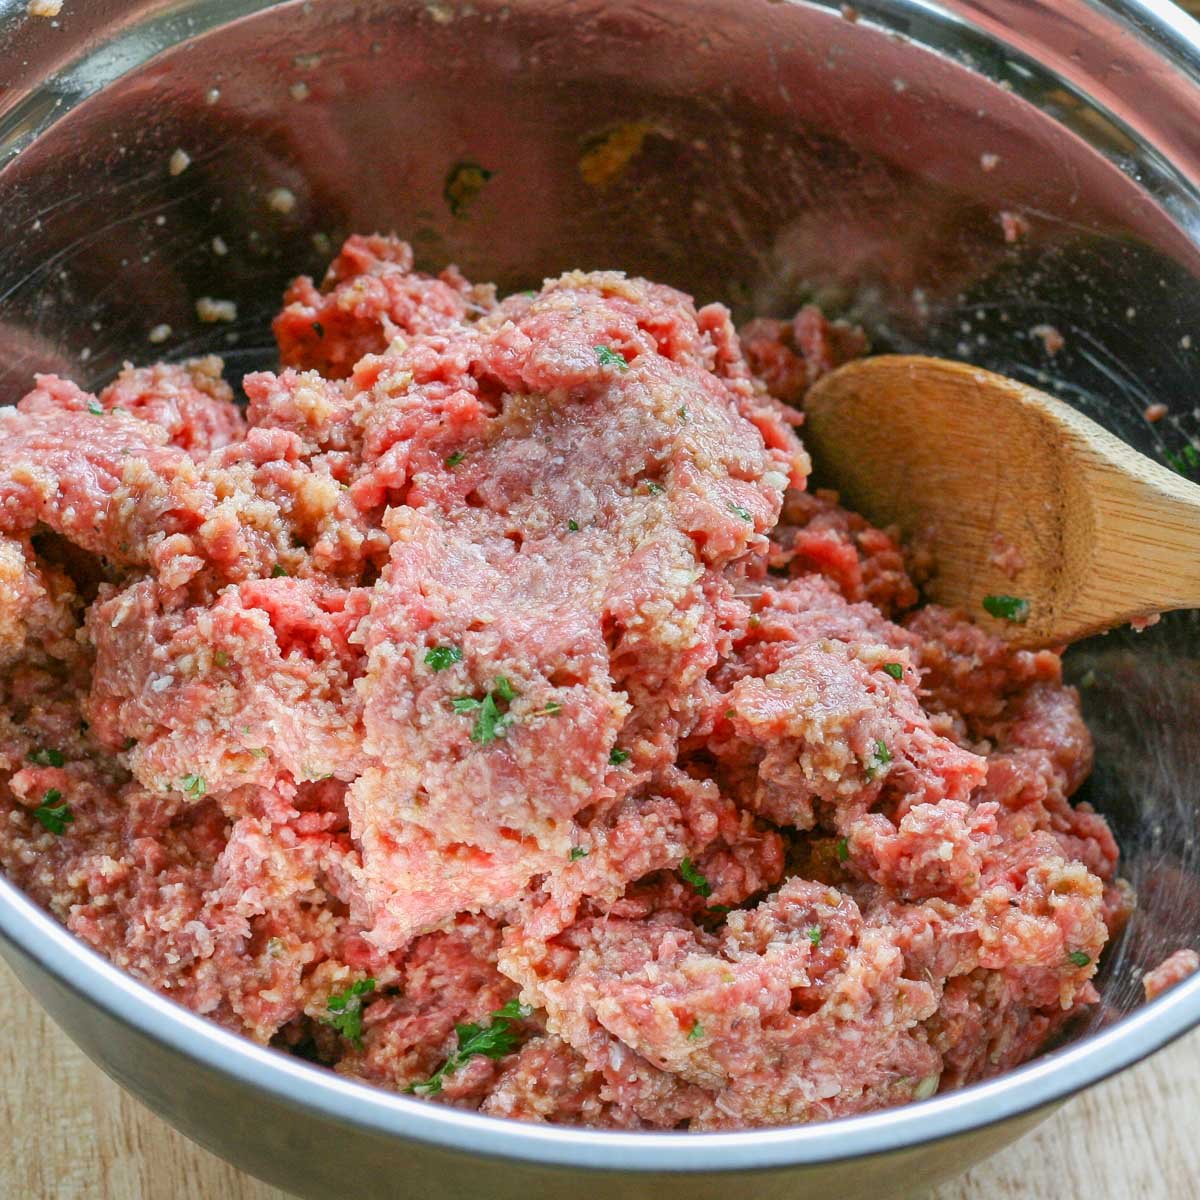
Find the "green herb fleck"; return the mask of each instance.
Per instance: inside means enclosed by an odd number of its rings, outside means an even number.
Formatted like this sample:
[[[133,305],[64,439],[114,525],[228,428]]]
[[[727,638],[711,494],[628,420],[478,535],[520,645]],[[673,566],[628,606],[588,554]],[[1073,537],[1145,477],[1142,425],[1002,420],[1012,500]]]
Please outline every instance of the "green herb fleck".
[[[67,824],[74,822],[74,816],[68,804],[62,800],[61,793],[58,789],[48,789],[44,795],[41,805],[35,810],[33,815],[46,830],[59,836],[65,832]]]
[[[105,410],[96,400],[90,400],[87,405],[87,409],[90,414],[96,416],[101,416],[105,415]]]
[[[447,469],[452,469],[462,462],[466,456],[464,451],[458,450],[447,456],[444,460],[444,464]]]
[[[372,978],[368,977],[357,981],[344,991],[330,996],[327,1002],[328,1015],[320,1019],[358,1047],[362,1046],[362,1019],[363,997],[374,991],[377,982]]]
[[[815,948],[820,946],[822,938],[822,932],[821,928],[817,926],[813,926],[808,928],[806,932],[812,946]]]
[[[652,495],[657,495],[665,493],[665,488],[660,484],[654,481],[647,481],[646,484],[647,492]]]
[[[272,567],[271,574],[270,572],[272,578],[286,577],[289,573],[287,571],[281,564],[277,563]]]
[[[837,842],[835,851],[838,861],[843,862],[847,861],[849,857],[848,839],[842,838]]]
[[[690,856],[686,856],[680,863],[679,871],[684,880],[690,884],[698,894],[705,898],[710,897],[712,890],[711,886],[705,877],[694,865]]]
[[[1200,467],[1200,452],[1195,445],[1189,442],[1182,447],[1177,455],[1165,450],[1162,453],[1169,466],[1179,474],[1186,475]]]
[[[996,618],[1019,624],[1027,622],[1030,610],[1030,604],[1028,600],[1008,595],[988,595],[983,598],[982,605],[986,612]]]
[[[687,1036],[687,1041],[697,1041],[701,1039],[705,1036],[705,1032],[701,1023],[696,1020]]]
[[[223,668],[227,666],[230,660],[226,651],[219,650],[214,652],[213,661],[218,668]]]
[[[512,1027],[513,1022],[524,1020],[531,1015],[532,1009],[513,999],[492,1013],[490,1022],[487,1026],[474,1023],[455,1025],[457,1047],[438,1070],[425,1081],[410,1084],[405,1090],[410,1093],[426,1097],[435,1095],[442,1091],[445,1077],[454,1072],[472,1057],[481,1056],[497,1059],[505,1057],[517,1048],[519,1035]]]
[[[562,711],[562,705],[556,701],[549,701],[541,708],[535,711],[532,716],[547,716],[556,715]]]
[[[268,756],[268,751],[264,748],[250,748],[249,752],[255,759],[266,759]]]
[[[903,678],[903,664],[895,662],[883,663],[883,670],[894,679],[898,681]]]
[[[456,163],[447,174],[443,189],[443,195],[452,215],[459,219],[465,217],[468,209],[478,197],[487,183],[495,173],[483,167],[479,163],[467,160]]]
[[[1073,951],[1068,956],[1069,961],[1076,967],[1081,968],[1088,966],[1091,962],[1090,956],[1081,951]]]
[[[868,779],[874,779],[882,767],[892,761],[893,756],[885,743],[881,740],[877,740],[873,749],[871,758],[866,767],[865,772]]]
[[[570,851],[569,858],[572,862],[577,861],[587,856],[589,853],[588,849],[580,846],[573,846]]]
[[[613,350],[607,346],[594,346],[599,363],[606,367],[614,367],[620,371],[628,371],[629,364],[623,353]]]
[[[749,522],[753,522],[753,517],[750,511],[743,506],[731,502],[728,506],[729,511],[743,520]]]
[[[424,663],[435,672],[439,672],[448,668],[454,664],[462,661],[463,653],[460,647],[454,644],[448,644],[431,647],[424,656]]]
[[[206,780],[198,774],[189,774],[180,779],[180,788],[184,793],[196,798],[204,795],[206,791]]]
[[[65,759],[59,750],[46,747],[32,750],[28,756],[30,762],[36,765],[46,767],[63,767]]]
[[[569,519],[567,523],[568,531],[575,532],[579,531],[580,527],[578,523],[575,519]]]
[[[502,711],[496,698],[506,703],[511,702],[518,695],[507,678],[497,677],[494,688],[486,693],[482,700],[471,697],[459,697],[451,701],[453,712],[461,714],[476,711],[478,715],[470,735],[471,741],[486,745],[503,736],[513,719],[509,713]]]
[[[682,406],[677,410],[677,414],[683,423],[687,423],[690,419],[688,410],[686,406]]]
[[[614,746],[610,751],[609,758],[610,765],[619,766],[626,762],[631,756],[631,751]]]

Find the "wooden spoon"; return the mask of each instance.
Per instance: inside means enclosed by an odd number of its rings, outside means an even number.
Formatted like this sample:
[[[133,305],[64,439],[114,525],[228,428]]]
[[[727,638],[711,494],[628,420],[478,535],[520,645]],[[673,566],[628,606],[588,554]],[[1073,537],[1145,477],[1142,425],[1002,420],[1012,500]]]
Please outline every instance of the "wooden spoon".
[[[807,394],[803,435],[823,476],[842,493],[843,502],[880,526],[897,526],[903,538],[924,539],[933,552],[936,573],[925,590],[930,599],[973,613],[1018,646],[1058,645],[1161,611],[1200,606],[1200,487],[1144,456],[1061,401],[1002,376],[966,364],[921,356],[879,356],[844,365],[819,381]]]

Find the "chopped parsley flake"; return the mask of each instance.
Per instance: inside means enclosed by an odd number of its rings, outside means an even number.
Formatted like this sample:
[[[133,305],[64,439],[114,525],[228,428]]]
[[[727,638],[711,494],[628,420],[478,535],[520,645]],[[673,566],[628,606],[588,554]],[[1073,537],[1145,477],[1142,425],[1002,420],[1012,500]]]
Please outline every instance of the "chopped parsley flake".
[[[1164,458],[1169,466],[1178,473],[1186,476],[1190,470],[1196,470],[1200,465],[1200,452],[1195,445],[1189,442],[1182,447],[1178,454],[1174,454],[1168,451],[1163,451]]]
[[[750,511],[743,506],[731,502],[728,506],[729,511],[743,520],[749,522],[753,522],[753,517]]]
[[[461,161],[453,166],[448,173],[443,188],[443,196],[452,215],[459,219],[465,217],[468,209],[478,197],[486,184],[493,176],[494,172],[473,161]]]
[[[986,612],[995,618],[1021,625],[1027,621],[1030,610],[1030,604],[1028,600],[1008,595],[988,595],[983,598],[982,605]]]
[[[599,362],[602,366],[614,367],[620,371],[628,371],[629,364],[623,353],[602,345],[594,347]]]
[[[65,759],[60,750],[45,747],[31,751],[28,756],[30,762],[38,766],[51,767],[63,767]]]
[[[271,574],[272,578],[286,577],[289,573],[287,571],[281,564],[277,563],[272,567]]]
[[[883,663],[883,670],[894,679],[900,681],[903,677],[903,664],[895,662]]]
[[[494,688],[486,693],[482,700],[471,697],[459,697],[451,701],[453,711],[459,714],[478,712],[470,737],[471,741],[486,745],[503,736],[513,719],[510,714],[500,709],[497,699],[506,703],[511,702],[518,694],[507,678],[501,676],[496,678]]]
[[[647,481],[646,485],[647,491],[650,495],[657,495],[665,493],[665,488],[660,484],[654,481]]]
[[[682,406],[677,410],[677,414],[681,420],[686,424],[689,420],[689,413],[686,406]]]
[[[689,855],[680,862],[679,871],[684,880],[690,884],[698,894],[705,898],[710,897],[712,890],[711,886],[705,877],[695,866]]]
[[[618,766],[626,762],[631,756],[631,751],[617,747],[613,747],[610,751],[609,758],[610,765]]]
[[[705,1036],[705,1031],[701,1023],[697,1019],[687,1036],[687,1041],[697,1041],[701,1039]]]
[[[180,779],[180,788],[183,792],[196,798],[204,795],[206,791],[206,782],[204,778],[197,774],[189,774]]]
[[[90,414],[96,416],[101,416],[105,415],[105,410],[97,401],[91,400],[88,404],[87,409]]]
[[[454,664],[462,661],[463,653],[460,647],[454,644],[448,644],[431,647],[424,656],[424,663],[435,672],[439,672],[448,668]]]
[[[464,460],[466,453],[460,450],[452,453],[444,459],[445,468],[452,469]]]
[[[579,846],[575,846],[570,849],[569,859],[573,862],[588,856],[589,852],[587,848]]]
[[[225,651],[217,650],[213,656],[213,661],[218,668],[223,668],[227,666],[229,662],[229,656]]]
[[[514,999],[492,1013],[490,1022],[487,1026],[474,1023],[456,1025],[455,1029],[458,1045],[439,1069],[425,1081],[411,1084],[406,1088],[407,1092],[427,1097],[441,1093],[445,1077],[455,1071],[473,1057],[478,1056],[500,1059],[513,1052],[518,1046],[518,1033],[512,1029],[512,1023],[527,1019],[533,1010]]]
[[[1090,956],[1081,951],[1073,951],[1068,956],[1069,961],[1076,967],[1081,968],[1088,966],[1091,962]]]
[[[865,772],[868,779],[874,779],[882,767],[892,761],[893,757],[885,742],[877,740],[873,749],[871,758],[866,767]]]
[[[57,835],[65,833],[66,825],[74,821],[74,816],[68,804],[62,800],[61,793],[58,789],[48,789],[44,795],[41,805],[35,810],[33,815],[46,830]]]
[[[568,530],[572,532],[577,532],[580,528],[579,523],[574,519],[569,519],[567,523]]]
[[[556,701],[548,701],[541,709],[537,710],[531,715],[538,716],[549,716],[556,715],[562,711],[562,705]]]
[[[807,935],[812,946],[815,948],[820,946],[822,938],[822,929],[818,926],[813,926],[806,930]]]
[[[357,981],[344,991],[330,996],[327,1002],[328,1015],[320,1019],[358,1047],[362,1046],[362,1019],[363,997],[374,991],[376,984],[375,978],[368,977]]]
[[[835,851],[838,861],[843,862],[847,861],[849,857],[848,839],[842,838],[837,842]]]

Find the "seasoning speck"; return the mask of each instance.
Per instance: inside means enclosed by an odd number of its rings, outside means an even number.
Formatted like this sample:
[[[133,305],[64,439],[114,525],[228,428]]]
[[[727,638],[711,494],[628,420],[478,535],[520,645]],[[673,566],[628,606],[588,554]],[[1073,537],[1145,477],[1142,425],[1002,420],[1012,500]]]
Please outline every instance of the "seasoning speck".
[[[164,323],[160,323],[152,328],[147,335],[148,341],[153,344],[160,344],[166,341],[171,335],[173,331],[171,325]]]
[[[63,0],[29,0],[27,11],[29,16],[44,18],[54,18],[60,14],[63,6]]]
[[[173,177],[181,175],[188,167],[191,163],[191,157],[184,149],[177,148],[170,157],[168,165],[169,174]]]

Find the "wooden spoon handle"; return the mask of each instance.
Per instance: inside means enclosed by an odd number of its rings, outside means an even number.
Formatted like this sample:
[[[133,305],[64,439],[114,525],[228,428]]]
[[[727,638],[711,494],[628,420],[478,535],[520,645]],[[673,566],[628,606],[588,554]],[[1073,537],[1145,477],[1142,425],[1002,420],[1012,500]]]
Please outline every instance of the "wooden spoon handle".
[[[1135,618],[1180,608],[1200,608],[1200,488],[1133,449],[1068,406],[1062,404],[1061,422],[1068,435],[1077,437],[1079,481],[1086,489],[1086,509],[1091,529],[1079,529],[1080,538],[1088,537],[1089,554],[1072,579],[1073,588],[1063,588],[1060,621],[1091,633]]]

